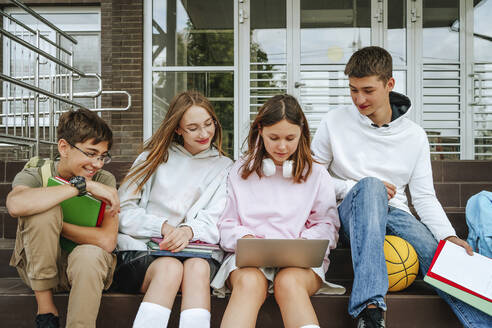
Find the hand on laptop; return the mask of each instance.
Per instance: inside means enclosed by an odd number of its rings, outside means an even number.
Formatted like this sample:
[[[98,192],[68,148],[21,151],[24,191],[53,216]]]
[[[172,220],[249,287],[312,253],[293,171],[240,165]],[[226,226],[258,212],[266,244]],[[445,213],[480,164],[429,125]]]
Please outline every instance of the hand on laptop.
[[[256,236],[249,234],[247,235],[246,235],[240,238],[256,238]]]

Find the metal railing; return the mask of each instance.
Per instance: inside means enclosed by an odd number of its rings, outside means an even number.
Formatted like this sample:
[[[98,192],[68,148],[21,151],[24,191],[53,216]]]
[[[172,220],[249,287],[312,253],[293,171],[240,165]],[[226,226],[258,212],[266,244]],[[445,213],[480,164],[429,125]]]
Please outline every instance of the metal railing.
[[[74,52],[74,46],[77,40],[34,11],[18,0],[11,0],[11,2],[42,24],[48,27],[50,31],[55,33],[55,40],[50,39],[38,29],[34,29],[13,16],[0,10],[0,14],[4,22],[0,28],[0,32],[3,36],[3,70],[0,74],[1,85],[0,103],[1,107],[0,118],[0,143],[29,147],[29,156],[39,155],[40,144],[56,145],[56,127],[60,114],[73,108],[85,108],[96,112],[128,110],[131,106],[131,95],[126,91],[104,90],[102,80],[98,73],[86,73],[73,66]],[[102,108],[101,99],[103,95],[122,95],[127,97],[127,106],[120,108]],[[98,87],[95,91],[74,92],[74,83],[83,79],[96,79]],[[53,156],[53,148],[50,155]]]

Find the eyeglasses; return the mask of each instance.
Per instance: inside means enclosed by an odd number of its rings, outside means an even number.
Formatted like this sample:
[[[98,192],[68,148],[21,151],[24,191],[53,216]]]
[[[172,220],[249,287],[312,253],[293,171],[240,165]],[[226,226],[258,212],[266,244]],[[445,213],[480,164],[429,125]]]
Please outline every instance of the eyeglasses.
[[[103,155],[99,155],[96,153],[91,153],[85,152],[85,151],[70,143],[69,143],[72,147],[76,149],[85,155],[90,159],[95,159],[104,163],[105,164],[106,164],[110,163],[112,159],[109,153],[107,153]]]
[[[181,127],[184,131],[191,135],[196,135],[203,130],[207,132],[211,132],[214,131],[217,123],[215,120],[211,119],[211,120],[207,122],[203,125],[199,125],[197,124],[196,126],[189,128],[185,128]]]

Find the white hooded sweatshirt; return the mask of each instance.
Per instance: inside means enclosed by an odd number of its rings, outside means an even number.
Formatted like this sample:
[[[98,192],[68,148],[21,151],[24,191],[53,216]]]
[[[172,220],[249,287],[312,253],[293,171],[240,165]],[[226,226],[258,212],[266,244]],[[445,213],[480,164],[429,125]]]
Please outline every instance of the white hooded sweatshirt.
[[[429,229],[437,240],[443,239],[456,234],[436,196],[433,183],[429,144],[426,134],[420,126],[405,117],[410,107],[410,100],[405,96],[391,91],[390,100],[393,113],[391,122],[380,127],[376,126],[368,117],[361,114],[355,106],[351,106],[330,110],[323,119],[311,145],[315,158],[327,168],[335,181],[337,199],[342,200],[350,189],[360,180],[366,177],[374,177],[395,185],[397,189],[396,195],[389,201],[389,205],[410,213],[405,189],[408,185],[413,205],[421,220]]]
[[[176,227],[184,225],[189,226],[193,231],[193,241],[198,240],[216,245],[219,241],[219,234],[217,226],[217,222],[226,205],[226,181],[229,168],[232,164],[232,160],[222,155],[213,147],[194,155],[188,152],[183,146],[173,143],[169,149],[169,157],[167,162],[160,165],[139,193],[135,193],[137,184],[125,182],[119,189],[119,194],[121,206],[119,221],[118,250],[143,250],[147,249],[146,243],[153,237],[161,237],[161,228],[164,222]],[[146,159],[148,152],[144,152],[138,156],[132,167],[134,167]]]

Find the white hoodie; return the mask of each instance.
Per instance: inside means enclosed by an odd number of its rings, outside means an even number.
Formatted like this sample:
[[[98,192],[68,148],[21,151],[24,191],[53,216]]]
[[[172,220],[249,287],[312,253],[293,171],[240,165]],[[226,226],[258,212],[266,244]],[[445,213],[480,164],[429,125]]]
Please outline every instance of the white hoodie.
[[[162,224],[166,222],[173,226],[187,225],[193,230],[193,241],[198,240],[216,245],[219,241],[219,234],[217,226],[217,222],[226,205],[226,181],[229,168],[233,161],[225,156],[220,155],[214,147],[194,155],[190,154],[183,146],[173,143],[169,149],[169,157],[167,162],[160,165],[139,193],[134,193],[138,184],[125,182],[119,189],[121,208],[119,220],[118,250],[147,250],[146,243],[153,237],[160,237]],[[134,167],[146,159],[148,152],[144,152],[138,156],[132,167]]]
[[[328,112],[322,121],[313,140],[311,147],[316,159],[326,166],[335,181],[337,199],[343,199],[349,190],[361,179],[367,177],[375,177],[381,180],[394,184],[397,189],[396,195],[389,201],[389,205],[410,213],[404,188],[408,185],[413,205],[422,221],[429,229],[438,241],[456,234],[436,196],[433,184],[429,145],[426,134],[420,126],[405,117],[410,105],[409,98],[391,91],[390,100],[393,112],[393,120],[389,124],[378,127],[366,116],[362,115],[355,106],[334,109]]]

